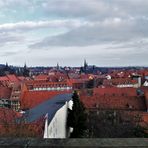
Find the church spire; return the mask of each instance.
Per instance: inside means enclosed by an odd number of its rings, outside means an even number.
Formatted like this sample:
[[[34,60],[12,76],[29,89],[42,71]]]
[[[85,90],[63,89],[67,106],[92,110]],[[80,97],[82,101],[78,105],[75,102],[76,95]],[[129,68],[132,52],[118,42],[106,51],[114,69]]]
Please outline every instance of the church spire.
[[[27,67],[26,62],[24,63],[23,72],[23,76],[29,76],[29,71]]]
[[[88,65],[86,61],[86,59],[84,59],[84,67],[87,67]]]
[[[59,63],[57,63],[57,70],[59,70]]]
[[[24,64],[24,68],[26,69],[27,68],[26,61]]]
[[[8,64],[7,61],[5,66],[8,67]]]
[[[84,70],[85,74],[88,66],[88,65],[86,61],[86,59],[84,59]]]
[[[84,60],[84,68],[87,68],[88,65],[85,58]]]

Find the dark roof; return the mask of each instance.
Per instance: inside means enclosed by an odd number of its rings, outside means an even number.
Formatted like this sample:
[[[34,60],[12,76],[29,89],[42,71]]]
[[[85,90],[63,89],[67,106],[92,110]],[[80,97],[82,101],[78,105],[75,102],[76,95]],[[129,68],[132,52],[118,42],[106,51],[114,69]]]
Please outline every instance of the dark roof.
[[[48,113],[48,121],[51,121],[56,112],[64,105],[66,101],[70,101],[72,98],[72,94],[59,94],[61,95],[57,95],[52,98],[53,99],[48,100],[33,108],[27,111],[26,112],[25,117],[26,115],[26,121],[29,122],[33,122],[38,120],[43,117]]]

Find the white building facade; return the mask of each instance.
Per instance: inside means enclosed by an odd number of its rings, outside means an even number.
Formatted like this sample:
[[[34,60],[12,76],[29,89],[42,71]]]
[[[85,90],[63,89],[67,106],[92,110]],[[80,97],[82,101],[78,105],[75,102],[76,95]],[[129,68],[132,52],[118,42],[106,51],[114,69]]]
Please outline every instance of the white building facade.
[[[42,138],[67,138],[69,135],[69,130],[71,129],[67,128],[67,122],[68,108],[71,109],[72,109],[72,105],[73,103],[71,99],[70,101],[66,102],[65,103],[59,110],[58,109],[54,116],[50,122],[49,124],[48,121],[48,114],[46,114],[45,119],[44,137]]]

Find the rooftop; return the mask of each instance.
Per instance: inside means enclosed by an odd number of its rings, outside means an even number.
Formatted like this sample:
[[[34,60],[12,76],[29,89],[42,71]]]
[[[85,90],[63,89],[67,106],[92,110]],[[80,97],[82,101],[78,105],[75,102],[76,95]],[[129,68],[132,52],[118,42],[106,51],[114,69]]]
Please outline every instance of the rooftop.
[[[22,94],[21,101],[21,105],[22,109],[24,109],[29,108],[29,109],[33,108],[46,101],[51,99],[55,96],[59,94],[67,94],[71,92],[67,91],[26,91]]]
[[[31,109],[26,112],[26,120],[29,122],[33,122],[38,120],[43,117],[48,113],[48,121],[50,121],[53,117],[56,112],[64,105],[66,101],[70,101],[72,96],[72,94],[62,94],[54,96],[52,99],[46,101]]]

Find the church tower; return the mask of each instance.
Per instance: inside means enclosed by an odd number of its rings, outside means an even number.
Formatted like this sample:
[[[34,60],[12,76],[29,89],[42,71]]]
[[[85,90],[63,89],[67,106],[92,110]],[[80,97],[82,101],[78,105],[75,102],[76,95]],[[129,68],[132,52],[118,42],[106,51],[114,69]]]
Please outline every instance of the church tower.
[[[57,63],[57,67],[56,67],[58,71],[60,68],[59,63]]]
[[[86,59],[84,59],[84,70],[85,74],[88,66],[88,65],[86,61]]]

